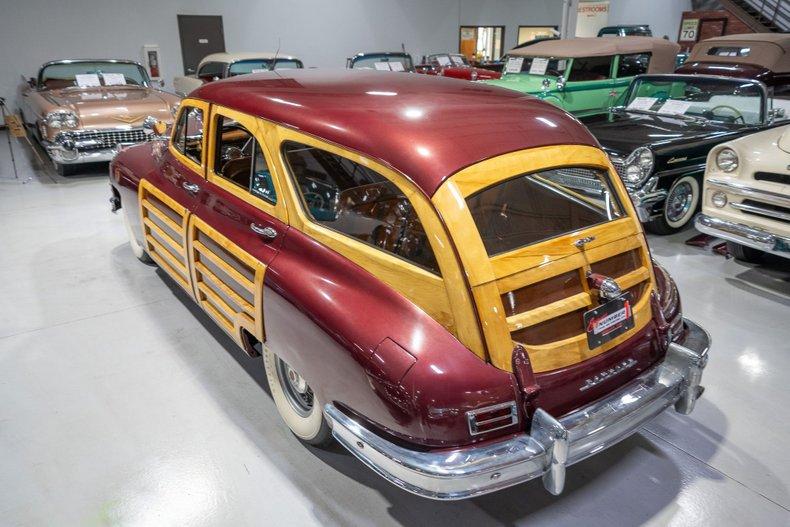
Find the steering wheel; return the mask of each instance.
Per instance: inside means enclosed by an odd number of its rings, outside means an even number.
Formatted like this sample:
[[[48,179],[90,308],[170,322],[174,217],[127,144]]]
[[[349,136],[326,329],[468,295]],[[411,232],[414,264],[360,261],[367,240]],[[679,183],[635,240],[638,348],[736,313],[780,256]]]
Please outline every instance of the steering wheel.
[[[735,114],[734,121],[741,120],[744,125],[745,123],[745,119],[742,113],[737,109],[731,106],[727,105],[719,105],[710,109],[709,112],[714,115],[715,115],[717,109],[724,108],[730,110]]]

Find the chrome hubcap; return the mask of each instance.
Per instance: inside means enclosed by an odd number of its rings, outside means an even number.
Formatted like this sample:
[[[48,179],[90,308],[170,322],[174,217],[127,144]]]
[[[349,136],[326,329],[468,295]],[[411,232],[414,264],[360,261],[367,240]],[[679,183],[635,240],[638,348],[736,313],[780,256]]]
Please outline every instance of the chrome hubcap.
[[[300,416],[305,417],[309,415],[313,408],[314,402],[314,394],[309,386],[301,375],[278,357],[276,359],[277,376],[282,389],[289,403]]]
[[[675,186],[670,195],[667,199],[666,212],[667,219],[672,222],[677,222],[686,216],[692,204],[693,198],[693,190],[691,186],[688,182],[684,182]]]

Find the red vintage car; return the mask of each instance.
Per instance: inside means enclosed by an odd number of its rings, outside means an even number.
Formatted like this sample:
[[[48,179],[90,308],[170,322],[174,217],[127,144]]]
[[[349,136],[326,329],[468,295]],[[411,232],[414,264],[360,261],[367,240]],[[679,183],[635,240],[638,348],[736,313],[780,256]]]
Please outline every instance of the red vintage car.
[[[474,81],[481,80],[497,79],[501,78],[501,72],[493,71],[488,69],[475,67],[470,64],[465,56],[461,54],[455,54],[441,53],[437,54],[428,55],[423,64],[415,65],[415,71],[422,74],[443,76]]]
[[[262,355],[275,405],[294,434],[307,443],[325,444],[333,437],[380,475],[408,491],[435,499],[458,499],[486,493],[541,476],[550,493],[562,492],[566,467],[624,439],[668,406],[689,414],[701,392],[700,381],[710,343],[705,331],[682,316],[678,291],[667,273],[652,261],[640,223],[626,191],[606,155],[580,123],[556,107],[512,91],[444,78],[371,71],[294,70],[249,75],[203,85],[183,101],[170,136],[121,151],[111,165],[112,207],[122,210],[134,253],[143,261],[156,263],[251,356]]]

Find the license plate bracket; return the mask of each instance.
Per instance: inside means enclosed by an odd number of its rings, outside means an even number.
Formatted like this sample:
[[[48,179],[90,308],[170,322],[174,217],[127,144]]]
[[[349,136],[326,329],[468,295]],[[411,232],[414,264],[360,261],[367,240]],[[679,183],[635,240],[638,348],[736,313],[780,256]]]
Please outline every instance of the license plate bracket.
[[[634,327],[635,323],[632,307],[633,303],[633,296],[629,291],[620,296],[584,313],[583,317],[587,336],[588,348],[594,349],[616,338]]]

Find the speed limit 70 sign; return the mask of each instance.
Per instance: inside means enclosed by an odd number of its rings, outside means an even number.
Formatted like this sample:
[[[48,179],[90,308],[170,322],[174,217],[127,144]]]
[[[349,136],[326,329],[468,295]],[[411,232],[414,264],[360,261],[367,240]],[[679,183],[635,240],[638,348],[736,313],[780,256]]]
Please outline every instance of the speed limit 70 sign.
[[[697,42],[699,23],[699,19],[683,19],[681,25],[679,41],[690,41]]]

